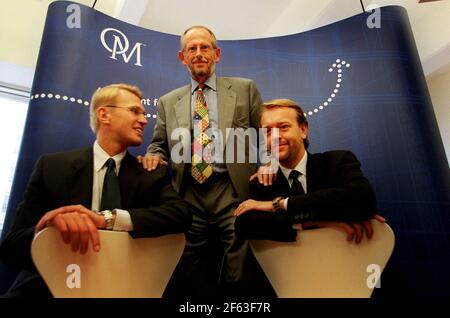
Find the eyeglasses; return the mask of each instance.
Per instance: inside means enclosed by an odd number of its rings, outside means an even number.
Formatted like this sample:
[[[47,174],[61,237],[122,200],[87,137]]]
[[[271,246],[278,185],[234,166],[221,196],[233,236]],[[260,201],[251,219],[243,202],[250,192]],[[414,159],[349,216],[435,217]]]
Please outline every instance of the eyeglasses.
[[[146,119],[151,117],[152,116],[148,113],[142,110],[140,107],[136,106],[130,106],[128,107],[124,106],[106,105],[104,107],[114,108],[118,108],[127,109],[131,112],[137,116],[143,115]]]

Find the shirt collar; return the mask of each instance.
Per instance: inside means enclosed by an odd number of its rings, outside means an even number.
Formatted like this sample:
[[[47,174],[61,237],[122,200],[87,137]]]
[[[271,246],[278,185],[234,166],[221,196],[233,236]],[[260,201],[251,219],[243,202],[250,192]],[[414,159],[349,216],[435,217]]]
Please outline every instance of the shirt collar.
[[[205,82],[204,84],[209,88],[214,91],[216,91],[216,76],[214,72]],[[191,96],[197,90],[199,83],[195,80],[191,78]]]
[[[300,172],[301,174],[302,175],[306,177],[307,176],[306,171],[307,161],[308,157],[308,153],[306,150],[302,158],[295,168],[293,169],[286,168],[281,165],[280,164],[280,168],[283,174],[286,178],[288,181],[289,179],[289,175],[292,170],[296,170]]]
[[[102,169],[106,162],[110,157],[101,147],[96,140],[94,143],[93,147],[94,159],[94,168],[95,172],[97,172]],[[126,150],[112,157],[114,160],[116,164],[116,172],[120,171],[120,166],[122,161],[126,154]]]

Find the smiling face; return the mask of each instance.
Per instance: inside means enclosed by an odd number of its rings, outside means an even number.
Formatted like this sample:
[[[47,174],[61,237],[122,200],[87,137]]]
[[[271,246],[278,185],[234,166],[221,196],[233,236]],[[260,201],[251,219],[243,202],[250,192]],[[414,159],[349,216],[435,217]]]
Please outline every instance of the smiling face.
[[[308,130],[307,124],[298,122],[297,112],[293,109],[288,107],[275,107],[264,109],[261,118],[261,127],[267,129],[266,142],[269,150],[272,147],[272,135],[271,128],[278,128],[279,135],[278,138],[278,160],[282,166],[291,169],[295,168],[302,158],[305,152],[304,140],[307,138]]]
[[[111,116],[111,124],[112,131],[115,135],[117,140],[125,146],[136,146],[141,145],[142,141],[143,131],[148,122],[146,118],[143,114],[145,110],[139,97],[126,90],[121,90],[119,94],[115,99],[114,105],[121,108],[109,109]],[[130,110],[129,107],[134,107],[140,109],[140,115]]]
[[[102,141],[101,145],[105,150],[112,149],[117,153],[122,151],[131,146],[138,146],[142,144],[143,131],[148,122],[145,116],[145,110],[139,97],[127,90],[120,89],[119,93],[109,104],[99,107],[97,111],[100,122],[99,134],[98,139]]]
[[[191,29],[183,35],[181,43],[182,43],[182,49],[177,53],[182,64],[187,66],[192,78],[198,82],[204,82],[215,72],[215,65],[220,59],[220,48],[216,47],[214,39],[207,29],[199,27]]]

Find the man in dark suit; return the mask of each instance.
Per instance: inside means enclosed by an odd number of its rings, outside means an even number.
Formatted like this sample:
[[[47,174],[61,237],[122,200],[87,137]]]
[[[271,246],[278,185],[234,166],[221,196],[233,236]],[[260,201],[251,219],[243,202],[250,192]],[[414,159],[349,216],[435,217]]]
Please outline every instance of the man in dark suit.
[[[137,87],[125,84],[112,84],[97,90],[92,97],[90,110],[91,126],[97,137],[93,147],[42,156],[36,165],[24,195],[24,199],[18,207],[14,223],[9,233],[1,244],[0,255],[2,260],[22,271],[7,296],[30,297],[51,296],[42,279],[37,273],[31,259],[30,246],[35,233],[47,226],[53,226],[60,232],[64,241],[71,245],[74,252],[86,253],[91,240],[93,250],[100,251],[100,243],[97,229],[128,231],[132,237],[150,237],[187,231],[192,221],[189,208],[176,193],[167,179],[165,167],[151,172],[144,170],[135,158],[127,152],[127,147],[141,145],[143,130],[147,123],[147,115],[141,103],[142,93]]]
[[[266,138],[268,149],[274,144],[274,152],[279,164],[279,169],[272,184],[261,178],[252,180],[250,187],[250,199],[241,203],[234,213],[238,216],[235,225],[237,235],[250,239],[269,239],[281,241],[295,241],[297,230],[301,228],[331,226],[338,227],[347,232],[347,239],[360,242],[365,232],[370,239],[373,232],[369,220],[375,216],[376,208],[375,194],[369,182],[364,176],[360,168],[360,163],[351,151],[331,151],[323,153],[313,154],[306,151],[308,147],[308,124],[304,112],[296,102],[286,99],[276,99],[263,104],[261,116],[261,127],[267,129]],[[378,221],[383,221],[383,217],[377,216]]]
[[[149,171],[160,165],[167,165],[169,160],[173,168],[172,183],[175,189],[194,209],[192,226],[187,236],[186,248],[179,268],[188,280],[188,293],[192,294],[194,289],[202,289],[203,285],[213,286],[220,280],[224,282],[232,282],[240,280],[242,276],[241,255],[245,254],[247,246],[245,241],[235,239],[234,230],[234,210],[237,204],[248,197],[248,179],[256,170],[256,160],[251,160],[251,150],[242,143],[244,138],[237,137],[238,142],[234,144],[235,136],[229,133],[231,128],[259,128],[259,111],[262,101],[255,83],[248,79],[232,77],[216,77],[215,66],[220,59],[221,52],[213,32],[204,26],[195,26],[187,29],[181,37],[181,46],[178,56],[181,63],[188,68],[191,78],[189,84],[170,92],[159,99],[158,114],[152,141],[148,148],[143,164]],[[200,154],[198,158],[202,162],[205,175],[199,180],[193,169],[191,149],[198,146],[196,137],[197,123],[205,119],[206,134],[210,140],[219,141],[220,146],[216,147],[211,165],[208,159]],[[218,149],[223,146],[227,155],[239,153],[245,157],[242,163],[234,159],[224,161],[223,152]],[[179,152],[180,139],[183,130],[187,133],[181,142],[185,142],[183,158],[174,158]],[[207,105],[197,112],[197,100],[200,95]],[[207,122],[204,115],[208,116]]]

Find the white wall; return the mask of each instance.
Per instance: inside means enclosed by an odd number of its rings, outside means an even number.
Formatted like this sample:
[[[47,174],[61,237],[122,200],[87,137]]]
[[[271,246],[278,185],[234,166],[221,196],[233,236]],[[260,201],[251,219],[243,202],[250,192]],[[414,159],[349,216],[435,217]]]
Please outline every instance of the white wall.
[[[450,65],[445,68],[445,70],[434,75],[427,77],[427,82],[433,105],[435,114],[436,116],[442,139],[448,160],[450,159]],[[449,163],[450,166],[450,160]]]

